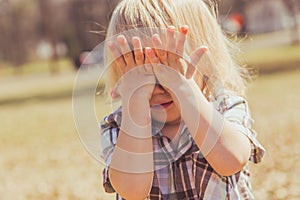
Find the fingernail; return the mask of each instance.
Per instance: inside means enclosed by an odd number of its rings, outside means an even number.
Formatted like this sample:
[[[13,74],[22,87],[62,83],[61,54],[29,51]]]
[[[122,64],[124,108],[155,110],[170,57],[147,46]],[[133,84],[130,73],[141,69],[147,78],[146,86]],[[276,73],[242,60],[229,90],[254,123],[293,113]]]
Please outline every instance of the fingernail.
[[[132,38],[132,43],[135,45],[139,45],[139,37],[135,36],[133,37]]]
[[[114,43],[110,41],[109,42],[108,40],[107,45],[110,49],[114,49]]]
[[[113,99],[114,95],[113,91],[112,90],[110,93],[110,95]]]
[[[158,41],[159,41],[159,35],[157,34],[155,34],[152,36],[153,40]]]
[[[124,35],[119,35],[118,37],[117,35],[117,41],[120,42],[118,43],[122,45],[126,44],[126,39]]]
[[[168,25],[168,29],[170,32],[174,32],[175,30],[175,26],[171,26],[173,25],[169,26]]]
[[[111,91],[110,95],[112,98],[116,98],[117,96],[114,91]]]
[[[133,35],[132,40],[137,41],[139,40],[139,37],[138,36],[134,36]]]
[[[205,54],[206,51],[208,51],[208,47],[206,46],[202,46],[202,50]]]
[[[200,56],[201,56],[209,49],[205,46],[201,46],[197,51],[197,55]]]
[[[206,46],[201,46],[198,52],[200,53],[198,54],[203,54],[208,51],[208,47]]]
[[[180,29],[183,34],[187,34],[188,30],[188,26],[187,25],[183,25],[183,27],[182,25]]]
[[[151,48],[150,47],[146,47],[145,50],[148,55],[153,55],[153,52]]]

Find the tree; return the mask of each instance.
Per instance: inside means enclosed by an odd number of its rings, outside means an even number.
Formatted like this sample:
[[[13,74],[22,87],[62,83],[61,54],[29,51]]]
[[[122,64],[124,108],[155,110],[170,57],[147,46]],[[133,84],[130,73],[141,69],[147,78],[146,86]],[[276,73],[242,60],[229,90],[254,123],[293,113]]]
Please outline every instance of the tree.
[[[68,45],[68,56],[73,59],[77,58],[81,51],[90,50],[105,39],[105,34],[111,12],[119,0],[29,0],[25,1],[19,0],[0,0],[0,60],[7,62],[12,63],[16,66],[20,66],[29,59],[36,59],[36,49],[43,40],[51,44],[53,51],[51,60],[56,61],[59,57],[56,45],[62,42]],[[57,65],[51,65],[50,70],[54,73],[58,71]]]
[[[54,20],[53,21],[54,14],[53,10],[53,6],[49,0],[41,0],[37,2],[39,2],[41,18],[41,22],[42,32],[45,36],[47,41],[49,41],[52,47],[52,50],[51,61],[55,61],[50,64],[50,69],[52,73],[57,73],[58,71],[57,65],[58,55],[56,50],[57,42],[58,44],[57,37],[57,33]]]
[[[68,21],[70,22],[69,27],[69,33],[67,34],[66,41],[68,45],[69,49],[69,54],[72,59],[77,65],[79,68],[78,58],[79,54],[83,51],[89,51],[93,49],[97,45],[105,39],[105,35],[109,20],[110,14],[116,5],[119,0],[71,0],[69,7],[69,17]]]
[[[22,65],[26,60],[28,53],[27,48],[29,39],[27,39],[28,36],[23,32],[29,31],[29,28],[25,26],[24,19],[26,7],[22,4],[15,4],[9,1],[5,1],[0,3],[0,8],[2,12],[0,12],[0,27],[1,25],[0,33],[1,37],[0,38],[0,58],[5,61],[10,61],[13,66],[18,67]]]
[[[297,4],[296,0],[283,0],[283,2],[291,16],[293,25],[292,26],[290,30],[291,38],[291,43],[294,44],[299,44],[300,42],[300,40],[299,35],[300,35],[298,22],[297,17],[297,12],[298,12],[297,8]]]

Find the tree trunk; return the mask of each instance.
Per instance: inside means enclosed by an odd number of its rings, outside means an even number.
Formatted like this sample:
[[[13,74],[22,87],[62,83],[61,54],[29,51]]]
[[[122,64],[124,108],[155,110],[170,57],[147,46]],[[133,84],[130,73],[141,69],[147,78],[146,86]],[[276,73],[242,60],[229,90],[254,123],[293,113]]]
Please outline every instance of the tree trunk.
[[[289,13],[292,18],[293,25],[290,29],[291,44],[293,45],[295,44],[299,44],[300,42],[299,34],[300,35],[298,23],[297,14],[297,4],[296,0],[285,0],[283,1]]]
[[[50,43],[52,47],[52,54],[51,56],[49,66],[50,64],[50,71],[53,75],[54,74],[58,73],[59,69],[57,65],[58,61],[58,55],[56,50],[57,42],[57,35],[55,29],[55,23],[53,19],[54,15],[53,14],[53,8],[51,4],[51,1],[47,0],[40,0],[39,3],[40,3],[40,7],[42,22],[42,31],[45,36],[47,41],[50,42]]]

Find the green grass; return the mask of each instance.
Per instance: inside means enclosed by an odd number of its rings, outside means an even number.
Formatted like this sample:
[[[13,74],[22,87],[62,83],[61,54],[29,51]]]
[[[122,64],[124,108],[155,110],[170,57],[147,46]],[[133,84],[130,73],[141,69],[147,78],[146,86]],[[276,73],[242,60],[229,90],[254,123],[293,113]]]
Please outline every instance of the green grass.
[[[272,72],[285,70],[290,69],[299,69],[300,67],[300,45],[294,46],[283,46],[271,47],[246,51],[241,60],[251,66],[258,69],[262,73],[268,73]]]

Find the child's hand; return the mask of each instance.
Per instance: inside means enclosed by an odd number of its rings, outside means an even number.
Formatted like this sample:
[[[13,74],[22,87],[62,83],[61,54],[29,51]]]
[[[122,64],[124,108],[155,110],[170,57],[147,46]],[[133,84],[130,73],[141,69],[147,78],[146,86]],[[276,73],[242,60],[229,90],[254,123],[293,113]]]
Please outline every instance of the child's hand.
[[[121,77],[119,81],[117,86],[113,90],[111,95],[114,99],[119,96],[130,98],[132,94],[139,95],[143,95],[150,100],[154,86],[156,81],[152,66],[145,57],[140,40],[137,36],[132,38],[132,42],[134,49],[134,51],[131,50],[129,45],[124,35],[119,35],[117,38],[117,43],[110,41],[108,44],[109,49],[115,59],[113,60],[119,68],[121,72]]]
[[[196,49],[192,52],[190,56],[184,56],[184,46],[186,42],[186,37],[188,30],[188,26],[181,26],[180,31],[175,36],[175,27],[171,26],[167,28],[166,39],[166,45],[163,44],[158,34],[153,35],[152,39],[155,47],[156,54],[150,55],[146,54],[150,62],[153,66],[154,72],[156,77],[161,84],[169,87],[171,83],[171,85],[175,84],[178,80],[183,78],[188,79],[192,78],[195,72],[195,66],[200,60],[203,54],[207,51],[207,47],[201,46]]]

